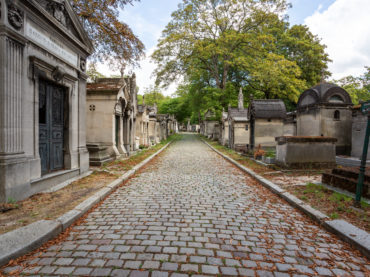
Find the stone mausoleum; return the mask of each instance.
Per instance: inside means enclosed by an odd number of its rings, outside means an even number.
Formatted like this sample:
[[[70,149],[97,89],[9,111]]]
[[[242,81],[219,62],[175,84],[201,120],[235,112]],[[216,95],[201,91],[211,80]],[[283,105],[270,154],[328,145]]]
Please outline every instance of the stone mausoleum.
[[[264,148],[275,148],[276,144],[275,138],[283,135],[284,131],[284,123],[286,116],[286,107],[283,101],[279,99],[252,99],[249,108],[250,130],[250,148],[253,149],[260,145]]]
[[[248,109],[244,107],[244,99],[242,91],[242,88],[240,88],[238,99],[238,107],[236,108],[228,107],[228,132],[229,130],[228,139],[228,144],[230,148],[237,151],[241,151],[246,152],[248,149],[250,133],[249,121],[248,116]]]
[[[23,0],[13,1],[0,0],[0,7],[0,202],[6,201],[10,198],[20,200],[87,171],[89,166],[89,155],[86,145],[86,72],[86,59],[93,51],[92,44],[68,1]]]
[[[336,85],[329,83],[322,83],[305,91],[300,96],[297,107],[297,136],[317,136],[332,137],[337,139],[336,146],[336,155],[351,155],[351,141],[352,119],[352,102],[349,94],[342,88]]]
[[[87,146],[90,153],[90,164],[97,166],[117,158],[129,156],[131,152],[135,151],[135,133],[136,111],[137,110],[136,81],[135,74],[131,77],[119,78],[101,78],[87,85],[87,109],[86,113],[87,117],[86,123],[87,127]]]

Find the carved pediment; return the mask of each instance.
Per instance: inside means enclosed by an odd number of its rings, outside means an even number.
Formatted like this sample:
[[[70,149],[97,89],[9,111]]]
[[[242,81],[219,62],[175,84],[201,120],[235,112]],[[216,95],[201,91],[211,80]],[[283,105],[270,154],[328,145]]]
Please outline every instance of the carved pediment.
[[[38,3],[51,15],[60,23],[65,27],[72,33],[77,37],[79,38],[78,33],[74,27],[71,19],[67,11],[64,1],[52,0],[37,0]]]
[[[64,27],[64,31],[72,35],[83,44],[87,47],[87,51],[91,54],[93,51],[93,45],[88,36],[72,7],[68,0],[29,0],[45,11],[44,13],[49,15],[54,18],[54,22],[59,25]]]

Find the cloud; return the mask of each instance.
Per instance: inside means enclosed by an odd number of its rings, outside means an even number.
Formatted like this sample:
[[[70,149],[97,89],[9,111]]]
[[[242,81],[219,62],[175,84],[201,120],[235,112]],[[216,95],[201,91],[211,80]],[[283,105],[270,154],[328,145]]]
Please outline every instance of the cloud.
[[[327,52],[333,61],[329,66],[329,70],[334,74],[332,76],[335,80],[348,75],[360,76],[364,71],[364,66],[370,66],[370,31],[369,24],[370,4],[370,0],[337,0],[325,10],[320,7],[310,16],[305,19],[304,23],[310,28],[311,32],[317,35],[327,47]]]

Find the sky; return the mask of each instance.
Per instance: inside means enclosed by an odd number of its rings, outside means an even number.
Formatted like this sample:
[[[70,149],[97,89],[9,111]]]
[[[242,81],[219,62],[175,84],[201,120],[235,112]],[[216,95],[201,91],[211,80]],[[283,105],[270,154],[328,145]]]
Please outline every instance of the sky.
[[[298,24],[303,24],[307,25],[312,33],[318,36],[327,47],[326,51],[332,61],[329,65],[329,70],[332,74],[332,79],[339,79],[349,75],[360,76],[364,71],[364,66],[370,66],[370,0],[289,0],[292,4],[292,8],[288,10],[289,21],[291,25]],[[178,5],[183,0],[142,0],[131,5],[127,5],[124,10],[120,13],[120,19],[129,25],[137,36],[139,37],[146,47],[146,58],[140,62],[140,68],[133,69],[137,77],[137,84],[139,87],[139,94],[142,94],[147,87],[154,84],[154,79],[151,74],[155,68],[155,64],[150,61],[150,56],[154,50],[163,30],[171,18],[171,13],[176,10]],[[106,65],[99,65],[98,68],[104,75],[119,74],[119,72],[112,72]],[[176,91],[176,84],[172,84],[163,94],[170,95]]]

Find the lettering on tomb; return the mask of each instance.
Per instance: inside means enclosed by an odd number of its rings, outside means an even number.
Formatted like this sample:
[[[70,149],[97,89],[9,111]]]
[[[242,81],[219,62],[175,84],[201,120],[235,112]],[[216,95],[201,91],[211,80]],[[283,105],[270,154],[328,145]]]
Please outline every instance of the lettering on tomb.
[[[66,62],[74,66],[74,67],[78,67],[78,55],[69,50],[65,45],[58,41],[54,38],[33,26],[30,22],[26,26],[26,35],[29,39],[35,43]]]

